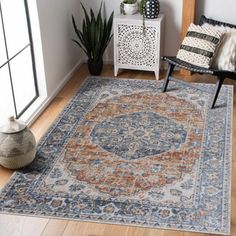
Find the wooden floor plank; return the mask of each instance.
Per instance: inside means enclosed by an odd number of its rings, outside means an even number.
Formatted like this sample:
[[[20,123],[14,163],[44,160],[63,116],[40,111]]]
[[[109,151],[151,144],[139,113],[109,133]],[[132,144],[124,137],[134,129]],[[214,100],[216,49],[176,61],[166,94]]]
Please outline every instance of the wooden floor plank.
[[[40,236],[42,231],[43,231],[47,224],[49,220],[46,218],[42,218],[30,217],[22,216],[6,215],[0,214],[0,236]]]
[[[8,182],[13,173],[13,171],[7,169],[1,166],[0,167],[0,188],[2,188],[6,183],[7,182]]]
[[[86,223],[82,223],[74,221],[69,221],[63,233],[63,236],[73,236],[82,235],[80,236],[84,235],[86,227]]]
[[[108,225],[102,224],[92,223],[86,222],[82,222],[70,221],[67,226],[63,234],[63,236],[102,236],[104,235],[104,231],[107,226]]]
[[[128,236],[128,233],[129,227],[122,226],[116,225],[106,225],[104,232],[105,233],[101,236]]]
[[[53,219],[49,220],[43,231],[41,235],[44,236],[59,236],[63,235],[64,232],[67,226],[68,222],[67,220],[62,220]]]

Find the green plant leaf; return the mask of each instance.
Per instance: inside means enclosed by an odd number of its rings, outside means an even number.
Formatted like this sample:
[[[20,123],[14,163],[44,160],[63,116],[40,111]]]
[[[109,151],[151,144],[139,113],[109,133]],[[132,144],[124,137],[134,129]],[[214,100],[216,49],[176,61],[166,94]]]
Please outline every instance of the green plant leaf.
[[[80,3],[84,12],[86,21],[86,24],[89,25],[90,23],[90,19],[86,10],[82,3]]]
[[[107,20],[105,16],[102,16],[102,10],[104,5],[102,1],[97,15],[91,8],[88,15],[88,13],[82,3],[81,4],[85,17],[82,23],[82,29],[81,31],[77,28],[74,17],[72,15],[72,22],[75,32],[77,36],[78,40],[73,39],[74,42],[85,52],[88,57],[90,61],[96,62],[100,62],[107,47],[113,35],[111,34],[113,21],[114,12],[113,11],[108,20]]]
[[[72,41],[76,43],[84,52],[88,57],[87,50],[85,50],[83,46],[76,40],[72,39]]]

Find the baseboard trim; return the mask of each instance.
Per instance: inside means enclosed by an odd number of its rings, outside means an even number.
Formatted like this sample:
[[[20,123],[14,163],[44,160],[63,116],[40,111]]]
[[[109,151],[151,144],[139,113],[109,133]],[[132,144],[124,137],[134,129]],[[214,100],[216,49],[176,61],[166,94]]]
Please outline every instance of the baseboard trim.
[[[103,61],[105,63],[103,64],[114,65],[114,60],[106,59]]]
[[[106,64],[110,65],[114,65],[114,60],[106,59],[104,61],[103,59],[103,64],[105,64],[106,66]],[[81,60],[83,62],[81,63],[87,64],[87,58],[86,60],[85,58]]]
[[[168,63],[164,62],[165,61],[160,61],[160,70],[167,70],[168,68]],[[114,60],[112,59],[104,59],[103,62],[103,64],[108,65],[114,65]],[[87,63],[87,59],[83,58],[85,59],[82,59],[82,63],[88,64]],[[174,70],[178,71],[181,70],[177,67],[175,67]]]
[[[84,61],[83,59],[80,59],[76,64],[67,74],[57,87],[53,92],[51,96],[48,98],[52,99],[59,93],[67,82],[72,78],[76,71],[80,69],[81,65],[85,62]]]
[[[50,96],[42,98],[38,98],[40,103],[38,105],[36,100],[36,107],[33,106],[34,112],[30,111],[31,115],[27,117],[27,111],[24,115],[24,119],[23,119],[29,127],[33,122],[34,122],[47,107],[49,104],[63,88],[67,82],[71,79],[77,70],[79,70],[79,69],[84,62],[83,58],[76,63],[76,64],[67,74],[64,78],[50,95]]]

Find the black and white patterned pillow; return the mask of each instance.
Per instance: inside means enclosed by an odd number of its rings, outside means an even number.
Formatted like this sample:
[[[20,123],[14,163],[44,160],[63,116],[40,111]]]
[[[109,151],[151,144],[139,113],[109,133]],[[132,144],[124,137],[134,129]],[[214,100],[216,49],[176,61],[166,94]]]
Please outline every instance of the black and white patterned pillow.
[[[196,66],[203,67],[209,69],[211,66],[215,53],[216,50],[221,41],[221,37],[225,34],[219,30],[213,28],[196,25],[192,23],[189,28],[187,33],[177,54],[177,58],[184,61]]]

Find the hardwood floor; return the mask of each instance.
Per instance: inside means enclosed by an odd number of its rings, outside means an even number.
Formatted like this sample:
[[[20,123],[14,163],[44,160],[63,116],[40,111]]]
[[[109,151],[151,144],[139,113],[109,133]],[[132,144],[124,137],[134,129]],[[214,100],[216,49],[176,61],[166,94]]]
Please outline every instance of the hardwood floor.
[[[36,236],[40,235],[47,236],[98,236],[199,236],[208,235],[210,234],[193,233],[178,231],[163,230],[115,225],[82,222],[43,218],[20,216],[13,216],[0,214],[0,236],[11,236],[15,235],[32,236]],[[55,98],[47,108],[34,123],[31,128],[38,141],[40,139],[73,96],[88,75],[86,65],[83,65],[80,69]],[[233,161],[232,182],[232,202],[231,235],[236,236],[236,163],[234,157]],[[124,78],[147,79],[155,79],[154,73],[149,72],[127,71],[129,70],[119,73],[119,77]],[[185,76],[185,80],[195,82],[215,82],[215,79],[209,78],[206,76],[192,75],[194,76]],[[9,179],[12,173],[12,171],[7,170],[0,166],[0,187],[3,187],[4,185]],[[236,93],[235,91],[234,98],[233,145],[233,153],[236,154]],[[106,64],[102,76],[113,76],[113,66]],[[226,81],[227,84],[234,84],[234,88],[236,91],[236,81]],[[163,72],[160,77],[163,78]],[[178,77],[177,72],[175,77]]]

